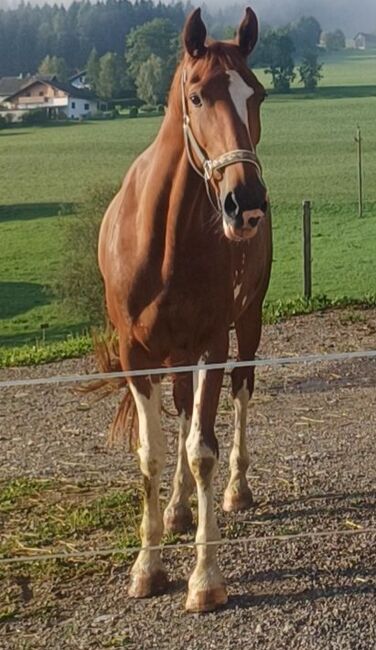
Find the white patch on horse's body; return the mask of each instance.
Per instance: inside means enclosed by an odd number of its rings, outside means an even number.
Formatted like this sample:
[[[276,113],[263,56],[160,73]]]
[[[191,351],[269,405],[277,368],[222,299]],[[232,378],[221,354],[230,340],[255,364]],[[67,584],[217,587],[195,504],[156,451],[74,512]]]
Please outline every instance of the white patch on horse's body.
[[[243,79],[237,71],[228,69],[227,74],[230,79],[229,88],[230,95],[240,119],[246,127],[249,133],[248,113],[247,101],[255,92]]]
[[[242,286],[241,282],[234,287],[234,295],[235,301],[239,296],[241,292]]]

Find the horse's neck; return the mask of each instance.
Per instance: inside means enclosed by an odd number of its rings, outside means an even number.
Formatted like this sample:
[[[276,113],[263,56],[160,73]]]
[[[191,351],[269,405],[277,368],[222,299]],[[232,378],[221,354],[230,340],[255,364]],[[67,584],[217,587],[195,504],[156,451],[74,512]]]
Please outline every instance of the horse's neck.
[[[152,158],[150,162],[150,178],[152,182],[147,185],[157,188],[153,194],[147,187],[148,214],[151,221],[149,231],[151,236],[150,245],[153,249],[154,257],[159,258],[162,264],[163,275],[171,273],[177,255],[191,243],[199,240],[203,233],[203,221],[202,216],[212,208],[208,202],[204,181],[194,170],[189,162],[185,149],[182,126],[182,122],[177,115],[170,110],[166,115],[152,150]]]

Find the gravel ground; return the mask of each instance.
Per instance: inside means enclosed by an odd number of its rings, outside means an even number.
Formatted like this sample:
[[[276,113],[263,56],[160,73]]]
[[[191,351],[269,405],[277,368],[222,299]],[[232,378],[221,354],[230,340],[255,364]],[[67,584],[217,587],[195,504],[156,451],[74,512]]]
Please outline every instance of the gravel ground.
[[[24,599],[21,615],[0,624],[0,648],[97,649],[113,647],[205,650],[211,648],[313,649],[370,650],[376,647],[376,535],[338,536],[279,542],[260,540],[220,549],[220,562],[227,580],[230,598],[226,609],[207,615],[186,615],[183,608],[187,578],[194,564],[194,551],[185,549],[164,552],[172,581],[170,592],[162,597],[140,601],[127,599],[128,565],[112,566],[108,560],[100,573],[58,583],[47,576],[30,590],[18,579],[19,598]],[[219,508],[227,476],[227,462],[231,441],[232,412],[226,383],[219,410],[217,430],[221,452],[220,469],[216,482],[219,521],[223,537],[279,535],[335,529],[348,530],[376,526],[376,362],[367,360],[259,370],[248,430],[251,450],[250,482],[257,502],[251,512],[226,516]],[[20,477],[46,477],[73,482],[85,480],[96,484],[114,481],[125,486],[141,482],[135,459],[125,448],[108,449],[105,445],[106,433],[118,396],[90,405],[66,385],[52,387],[2,389],[0,407],[1,479]],[[376,311],[351,309],[297,318],[279,325],[265,327],[259,356],[376,349]],[[0,379],[91,371],[92,359],[67,361],[35,368],[0,370]],[[173,469],[177,421],[165,415],[165,429],[169,438],[169,456],[161,494],[166,498]],[[2,585],[6,591],[12,582],[12,575]],[[166,384],[166,407],[170,404],[169,388]]]

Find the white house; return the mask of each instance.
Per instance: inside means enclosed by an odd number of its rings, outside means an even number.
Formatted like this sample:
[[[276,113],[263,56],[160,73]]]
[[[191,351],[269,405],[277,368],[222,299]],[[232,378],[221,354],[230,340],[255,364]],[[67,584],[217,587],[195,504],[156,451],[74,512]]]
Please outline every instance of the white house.
[[[354,38],[354,43],[356,49],[364,50],[376,48],[376,34],[371,34],[360,32]]]
[[[78,119],[84,117],[89,117],[97,112],[99,105],[98,100],[94,94],[88,90],[76,88],[70,84],[60,82],[55,79],[48,79],[41,77],[31,79],[16,92],[7,97],[3,100],[3,104],[8,111],[26,111],[34,109],[43,109],[49,114],[63,114],[70,119]]]

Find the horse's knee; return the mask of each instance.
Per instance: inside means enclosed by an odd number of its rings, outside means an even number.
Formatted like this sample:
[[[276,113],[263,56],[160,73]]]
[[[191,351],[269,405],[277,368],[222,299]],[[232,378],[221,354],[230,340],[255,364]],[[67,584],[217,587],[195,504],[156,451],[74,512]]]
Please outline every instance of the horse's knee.
[[[188,461],[191,472],[197,483],[204,484],[209,484],[215,472],[217,464],[217,454],[209,447],[202,445],[190,444],[190,441],[188,437],[187,444],[187,453]]]
[[[166,452],[165,448],[161,446],[156,453],[153,454],[150,450],[146,450],[141,447],[139,448],[138,453],[139,458],[140,462],[140,468],[142,473],[144,477],[145,485],[154,479],[159,477],[165,465],[166,456]]]

